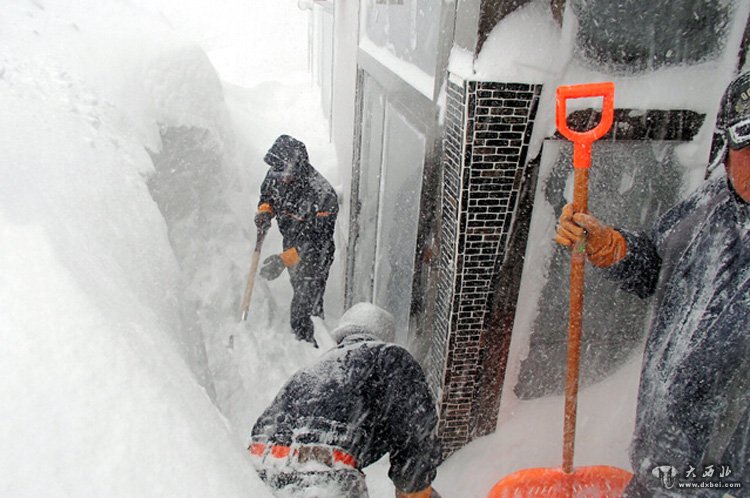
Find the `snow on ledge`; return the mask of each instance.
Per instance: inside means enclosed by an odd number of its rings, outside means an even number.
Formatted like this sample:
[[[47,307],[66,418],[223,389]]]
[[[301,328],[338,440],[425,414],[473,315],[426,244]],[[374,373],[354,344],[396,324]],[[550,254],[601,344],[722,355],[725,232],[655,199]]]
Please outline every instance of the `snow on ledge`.
[[[377,45],[365,36],[360,41],[359,48],[368,54],[380,63],[391,70],[398,76],[405,81],[430,100],[432,101],[434,96],[434,78],[415,65],[401,59],[386,48]]]

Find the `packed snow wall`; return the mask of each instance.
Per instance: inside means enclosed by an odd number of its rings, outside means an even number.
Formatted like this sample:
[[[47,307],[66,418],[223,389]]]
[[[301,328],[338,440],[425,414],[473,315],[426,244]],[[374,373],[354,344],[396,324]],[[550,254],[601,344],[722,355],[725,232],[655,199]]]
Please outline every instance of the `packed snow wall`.
[[[221,97],[190,103],[182,89],[202,87],[203,78],[217,80],[213,71],[184,72],[173,80],[168,74],[199,59],[200,52],[166,28],[161,20],[144,14],[130,2],[10,2],[4,7],[0,51],[0,101],[5,112],[0,122],[4,159],[0,169],[0,231],[3,235],[0,334],[3,338],[0,441],[4,450],[0,459],[0,495],[18,496],[265,496],[266,491],[248,463],[244,449],[212,401],[203,344],[195,330],[186,330],[182,307],[185,284],[182,269],[169,239],[169,226],[146,184],[156,174],[147,150],[161,150],[160,125],[219,130],[208,109],[221,113]]]

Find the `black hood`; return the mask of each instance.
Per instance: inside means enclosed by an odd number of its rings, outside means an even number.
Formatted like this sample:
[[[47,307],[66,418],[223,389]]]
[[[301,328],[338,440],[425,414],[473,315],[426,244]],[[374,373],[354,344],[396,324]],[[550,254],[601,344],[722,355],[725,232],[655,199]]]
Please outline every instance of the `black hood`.
[[[264,157],[264,161],[270,166],[272,171],[279,174],[290,174],[299,177],[306,177],[309,173],[309,157],[304,143],[288,135],[281,135],[275,141]]]

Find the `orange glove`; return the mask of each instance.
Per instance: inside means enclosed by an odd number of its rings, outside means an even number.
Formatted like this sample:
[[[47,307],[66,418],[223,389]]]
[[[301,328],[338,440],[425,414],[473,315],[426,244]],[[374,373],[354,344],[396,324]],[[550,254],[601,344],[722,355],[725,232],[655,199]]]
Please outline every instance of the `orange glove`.
[[[590,262],[595,266],[602,268],[609,267],[625,257],[627,249],[627,244],[623,236],[613,228],[602,224],[594,217],[588,214],[580,213],[574,213],[572,204],[567,204],[563,209],[556,231],[555,241],[560,244],[571,248],[580,241],[584,240],[586,254]]]
[[[282,252],[279,256],[285,267],[292,267],[297,265],[301,260],[301,258],[296,248],[291,246],[290,248]]]

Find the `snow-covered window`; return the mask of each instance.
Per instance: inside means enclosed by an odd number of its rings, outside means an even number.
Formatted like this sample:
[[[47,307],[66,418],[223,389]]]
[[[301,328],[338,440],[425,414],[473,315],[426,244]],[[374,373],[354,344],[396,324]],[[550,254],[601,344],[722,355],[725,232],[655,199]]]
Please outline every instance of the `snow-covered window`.
[[[358,216],[357,226],[360,228],[354,232],[352,240],[354,254],[353,271],[350,286],[352,303],[372,301],[376,242],[378,214],[382,157],[382,140],[384,120],[385,98],[382,88],[371,78],[365,75],[363,79],[362,130],[359,158],[359,179],[356,209]]]
[[[611,71],[626,72],[644,71],[666,66],[693,64],[716,58],[722,54],[731,26],[734,9],[738,3],[725,0],[689,0],[677,2],[669,2],[649,0],[633,0],[614,2],[587,0],[572,0],[569,5],[577,17],[576,50],[579,57],[597,66],[604,66]]]
[[[348,290],[350,302],[371,301],[392,313],[397,321],[399,333],[397,340],[405,345],[408,341],[407,332],[410,320],[415,258],[426,141],[424,133],[412,124],[399,107],[388,99],[379,84],[363,71],[362,98],[362,128],[358,156],[357,192],[353,204],[355,216],[350,237],[352,255]]]
[[[523,304],[515,323],[513,335],[527,336],[530,343],[529,354],[522,364],[515,393],[523,399],[563,392],[569,304],[569,274],[570,252],[553,242],[555,225],[564,204],[572,201],[572,146],[568,141],[546,140],[544,146],[532,217],[519,302]],[[683,190],[685,169],[677,159],[674,150],[679,141],[622,140],[597,142],[594,146],[589,185],[589,211],[608,224],[633,230],[648,230],[660,214],[677,202]],[[642,339],[648,320],[650,302],[619,290],[615,284],[589,266],[586,271],[581,380],[586,384],[600,379],[624,363]]]
[[[393,313],[400,335],[408,330],[411,307],[415,257],[422,181],[422,174],[425,151],[425,136],[410,124],[406,117],[390,104],[386,108],[382,175],[378,223],[377,252],[375,266],[375,303]],[[407,337],[402,335],[397,338],[401,344],[406,344]]]
[[[412,64],[430,76],[435,76],[440,28],[441,3],[434,0],[362,0],[361,36],[365,45],[369,42],[377,47],[384,48],[401,60]]]

